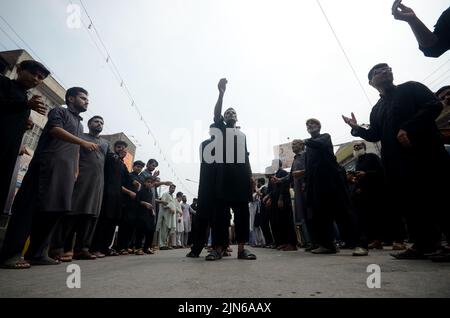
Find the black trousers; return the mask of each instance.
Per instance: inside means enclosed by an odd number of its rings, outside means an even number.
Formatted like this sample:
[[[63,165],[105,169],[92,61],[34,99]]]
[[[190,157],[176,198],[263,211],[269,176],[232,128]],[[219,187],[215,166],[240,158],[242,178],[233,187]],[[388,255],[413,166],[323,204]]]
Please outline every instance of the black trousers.
[[[83,214],[81,215],[64,215],[55,230],[52,241],[52,249],[59,252],[68,252],[74,250],[75,253],[89,250],[97,221],[97,217],[94,215]],[[74,242],[74,237],[75,239],[75,245]]]
[[[209,218],[205,217],[199,215],[195,217],[193,221],[191,234],[188,236],[192,238],[192,244],[191,251],[196,255],[200,255],[200,254],[208,240],[208,236],[209,222],[210,224]]]
[[[275,215],[274,218],[274,222],[276,222],[277,238],[277,246],[282,245],[288,244],[296,246],[298,242],[297,241],[297,236],[296,236],[293,212],[291,204],[285,204],[285,206],[281,209],[275,204],[273,211]]]
[[[274,244],[274,241],[270,225],[270,209],[265,206],[261,201],[261,206],[260,210],[261,216],[261,229],[263,233],[266,243],[266,245],[270,245]]]
[[[25,244],[29,236],[30,238],[30,245],[25,257],[29,259],[46,256],[47,249],[51,238],[52,233],[58,222],[64,214],[66,212],[55,212],[39,211],[32,209],[16,209],[11,216],[5,236],[4,242],[0,256],[0,261],[6,260],[12,257],[21,255]]]
[[[113,239],[116,227],[119,222],[117,219],[109,218],[105,216],[100,215],[97,224],[94,234],[91,247],[91,251],[94,252],[108,253],[110,247]]]
[[[133,237],[136,233],[136,226],[137,222],[136,209],[130,206],[128,206],[123,209],[122,218],[119,224],[118,237],[117,244],[118,250],[122,250],[128,248]]]
[[[143,215],[139,214],[136,219],[136,232],[135,247],[138,249],[143,248],[145,252],[151,247],[155,230],[154,217],[152,216],[147,211]]]
[[[234,213],[235,233],[237,244],[243,244],[249,240],[249,209],[248,202],[229,202],[218,200],[215,205],[215,206],[211,223],[212,235],[212,244],[214,248],[226,248],[229,244],[230,211],[230,207]]]

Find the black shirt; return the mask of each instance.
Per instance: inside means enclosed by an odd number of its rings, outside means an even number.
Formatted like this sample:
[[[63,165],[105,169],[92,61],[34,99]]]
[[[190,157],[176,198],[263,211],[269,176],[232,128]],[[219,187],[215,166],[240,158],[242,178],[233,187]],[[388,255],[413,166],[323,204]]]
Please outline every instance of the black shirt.
[[[431,47],[425,48],[420,46],[419,49],[423,52],[425,56],[432,57],[438,57],[450,49],[450,7],[444,11],[438,20],[435,26],[434,33],[438,39],[437,43]]]

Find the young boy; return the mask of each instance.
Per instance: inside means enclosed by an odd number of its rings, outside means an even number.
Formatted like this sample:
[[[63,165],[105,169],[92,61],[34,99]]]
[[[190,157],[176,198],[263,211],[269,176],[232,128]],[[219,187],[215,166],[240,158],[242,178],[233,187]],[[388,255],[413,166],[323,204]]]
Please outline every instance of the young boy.
[[[152,189],[155,185],[157,178],[153,176],[149,176],[144,179],[144,185],[141,190],[137,193],[136,198],[136,239],[135,244],[136,250],[135,255],[144,255],[144,253],[151,254],[155,254],[151,248],[151,245],[155,228],[155,213],[153,205],[151,203],[153,200],[153,196]]]

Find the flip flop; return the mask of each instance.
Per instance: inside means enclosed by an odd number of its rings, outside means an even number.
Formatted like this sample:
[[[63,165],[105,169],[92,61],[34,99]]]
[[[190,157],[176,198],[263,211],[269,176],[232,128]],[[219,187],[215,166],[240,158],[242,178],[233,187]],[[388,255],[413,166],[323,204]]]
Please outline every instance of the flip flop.
[[[247,249],[243,249],[242,251],[238,253],[238,259],[251,260],[256,260],[256,255],[252,253],[248,250]]]
[[[30,262],[31,265],[58,265],[62,263],[58,260],[55,260],[49,257],[43,257],[41,258],[35,259],[31,259]]]
[[[0,264],[0,268],[9,269],[27,269],[31,267],[32,266],[21,257],[13,257]]]

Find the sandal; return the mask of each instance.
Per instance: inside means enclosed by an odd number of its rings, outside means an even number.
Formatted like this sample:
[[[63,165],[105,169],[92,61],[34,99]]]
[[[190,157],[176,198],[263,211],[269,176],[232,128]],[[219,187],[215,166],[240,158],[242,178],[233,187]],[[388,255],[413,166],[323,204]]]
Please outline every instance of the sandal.
[[[0,268],[11,269],[27,269],[31,267],[32,266],[21,257],[20,256],[16,256],[9,259],[0,264]]]
[[[94,254],[92,254],[87,251],[82,251],[78,253],[76,253],[74,254],[73,259],[78,260],[94,260],[98,257]]]
[[[249,250],[245,249],[244,249],[240,252],[238,252],[238,259],[252,260],[256,260],[256,255],[252,253]]]
[[[129,253],[127,249],[123,249],[121,250],[120,250],[119,254],[122,255],[127,256],[125,255],[129,255]]]
[[[140,255],[140,256],[145,254],[143,250],[142,249],[138,249],[137,251],[136,249],[135,255]]]
[[[150,248],[146,250],[145,253],[148,254],[152,255],[156,253],[151,249]]]
[[[43,257],[32,259],[29,261],[31,265],[57,265],[61,264],[61,261],[50,258],[50,257],[45,256]]]
[[[205,260],[209,261],[213,261],[218,260],[222,258],[221,253],[217,252],[219,251],[213,250],[205,257]]]

